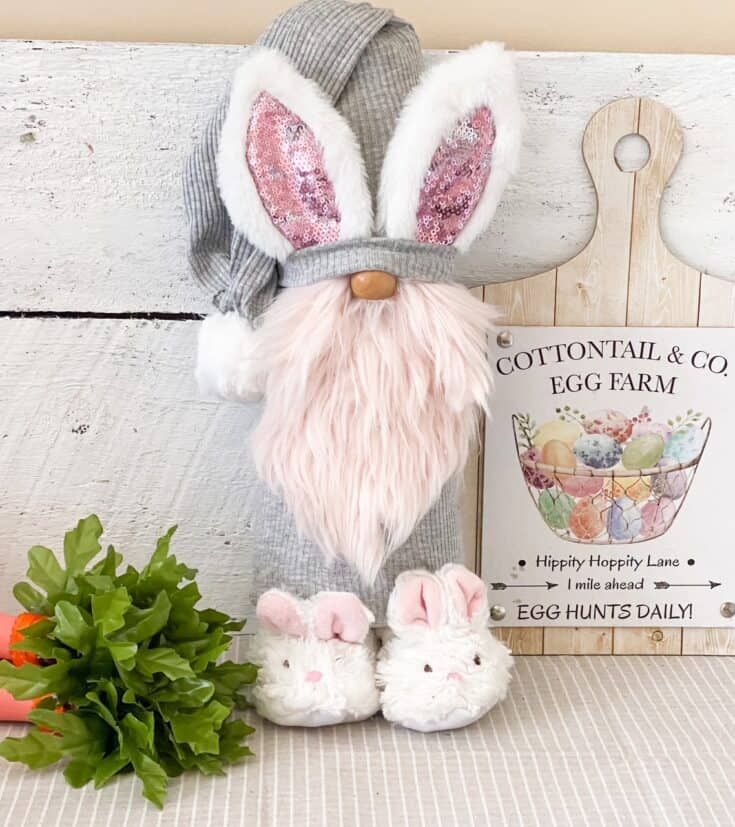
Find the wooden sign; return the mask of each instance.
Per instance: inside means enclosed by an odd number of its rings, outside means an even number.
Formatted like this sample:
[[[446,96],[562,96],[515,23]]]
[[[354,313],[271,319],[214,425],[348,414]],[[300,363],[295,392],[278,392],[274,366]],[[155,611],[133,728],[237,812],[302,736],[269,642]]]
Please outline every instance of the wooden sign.
[[[507,325],[626,327],[726,327],[735,324],[735,286],[699,272],[675,258],[663,243],[659,228],[659,208],[664,189],[682,153],[682,133],[671,110],[647,98],[629,98],[612,102],[593,115],[584,133],[582,151],[597,193],[598,205],[595,233],[583,251],[569,262],[537,276],[485,288],[485,300],[498,306]],[[503,634],[516,651],[530,653],[729,653],[735,651],[735,632],[714,627],[715,609],[705,614],[711,619],[681,618],[645,617],[625,618],[637,627],[620,626],[622,618],[564,619],[571,627],[551,626],[550,618],[535,620],[536,628],[506,630]],[[650,156],[636,172],[623,171],[615,159],[616,144],[628,135],[640,135],[647,141]],[[717,392],[713,387],[708,396],[684,405],[684,412],[693,407],[705,417],[716,402]],[[508,469],[496,468],[488,452],[484,480],[496,473],[519,472],[517,456]],[[616,338],[641,340],[656,338],[637,331],[620,332]],[[557,553],[561,540],[547,529],[549,549]],[[595,340],[612,332],[595,330],[575,338]],[[625,395],[641,393],[649,400],[651,391],[630,388],[622,391]],[[681,547],[671,558],[686,559],[687,550]],[[532,339],[549,342],[548,329]],[[565,543],[572,549],[590,550],[588,545]],[[703,628],[680,628],[686,619]],[[487,578],[488,552],[483,557],[483,575]],[[559,331],[559,341],[569,340],[568,331]],[[636,413],[626,402],[625,416]],[[674,333],[662,345],[676,343]],[[547,412],[533,412],[533,417],[547,417]],[[520,491],[528,507],[528,491]],[[582,623],[596,623],[595,628],[586,628]],[[614,364],[603,359],[611,372]],[[673,577],[659,579],[673,583]]]

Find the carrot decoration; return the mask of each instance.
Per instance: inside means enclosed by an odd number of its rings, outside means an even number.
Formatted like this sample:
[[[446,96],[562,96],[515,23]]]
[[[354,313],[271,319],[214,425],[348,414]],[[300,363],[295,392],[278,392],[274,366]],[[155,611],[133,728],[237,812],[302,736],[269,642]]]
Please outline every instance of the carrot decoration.
[[[76,788],[91,782],[99,788],[123,771],[134,771],[142,781],[143,794],[159,808],[165,801],[169,779],[191,769],[214,775],[251,753],[245,742],[252,729],[233,713],[247,704],[243,689],[254,682],[257,672],[255,665],[221,660],[243,623],[220,611],[195,608],[201,596],[194,580],[196,572],[177,560],[169,548],[174,528],[161,537],[147,564],[141,569],[122,565],[122,556],[111,546],[101,555],[102,525],[93,514],[64,536],[63,563],[50,549],[37,545],[29,551],[28,581],[16,584],[13,593],[26,611],[17,617],[0,614],[0,674],[0,720],[27,720],[34,726],[22,736],[0,740],[0,757],[38,769],[63,762],[65,779]]]
[[[30,713],[35,709],[42,699],[40,698],[29,700],[17,700],[6,690],[0,689],[0,721],[7,722],[28,722]]]
[[[14,647],[15,644],[20,644],[24,637],[22,630],[31,626],[38,622],[46,620],[45,616],[30,612],[23,612],[16,617],[10,631],[9,642],[9,658],[15,666],[20,666],[26,663],[38,664],[40,661],[39,657],[33,652]]]
[[[29,612],[25,612],[16,616],[7,614],[0,614],[0,659],[9,660],[16,666],[20,666],[25,663],[40,664],[40,659],[34,652],[21,650],[12,646],[22,643],[23,637],[22,630],[46,619],[43,615]],[[10,722],[27,722],[29,715],[42,699],[17,700],[6,690],[0,689],[0,720]]]

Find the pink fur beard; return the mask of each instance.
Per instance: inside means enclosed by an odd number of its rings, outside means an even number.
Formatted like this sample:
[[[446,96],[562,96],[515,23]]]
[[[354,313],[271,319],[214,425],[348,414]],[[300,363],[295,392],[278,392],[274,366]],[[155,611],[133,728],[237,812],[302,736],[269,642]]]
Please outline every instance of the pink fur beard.
[[[328,557],[340,556],[356,567],[365,581],[371,585],[387,556],[405,542],[418,522],[438,498],[445,484],[463,469],[476,434],[478,408],[486,408],[492,383],[487,354],[487,338],[495,313],[460,285],[402,282],[395,297],[384,302],[353,299],[347,278],[284,290],[267,313],[258,334],[258,355],[267,377],[265,410],[252,439],[257,470],[266,483],[283,497],[302,534],[317,544]]]

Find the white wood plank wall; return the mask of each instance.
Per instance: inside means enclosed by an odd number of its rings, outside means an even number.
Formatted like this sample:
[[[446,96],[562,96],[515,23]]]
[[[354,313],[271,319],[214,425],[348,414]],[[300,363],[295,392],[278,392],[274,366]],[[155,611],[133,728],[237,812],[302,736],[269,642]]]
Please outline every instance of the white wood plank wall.
[[[10,585],[24,573],[26,548],[37,542],[58,546],[62,533],[77,517],[95,509],[109,528],[109,538],[134,558],[143,559],[157,533],[173,522],[180,523],[179,552],[200,568],[205,597],[240,615],[251,609],[249,511],[252,474],[244,439],[251,419],[247,408],[199,401],[191,374],[197,321],[210,305],[187,271],[180,175],[184,157],[242,54],[242,47],[226,46],[0,42],[0,563],[0,611],[11,608]],[[612,98],[634,95],[659,99],[674,110],[685,132],[684,157],[663,199],[662,233],[671,251],[698,271],[735,279],[735,57],[522,53],[519,62],[527,126],[522,171],[510,189],[493,228],[462,265],[479,280],[499,282],[553,269],[582,250],[594,227],[596,200],[578,147],[590,115]],[[474,534],[474,493],[468,486],[466,527]],[[533,318],[544,319],[550,314],[538,306]]]

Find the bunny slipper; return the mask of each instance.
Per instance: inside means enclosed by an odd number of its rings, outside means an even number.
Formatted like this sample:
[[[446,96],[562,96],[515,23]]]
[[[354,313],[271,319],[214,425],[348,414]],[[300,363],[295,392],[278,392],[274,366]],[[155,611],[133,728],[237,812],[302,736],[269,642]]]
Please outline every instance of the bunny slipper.
[[[379,694],[375,684],[376,640],[370,629],[373,616],[353,593],[322,592],[304,601],[278,589],[270,589],[259,598],[256,611],[259,627],[254,637],[250,656],[260,667],[256,684],[252,693],[256,712],[276,724],[309,727],[330,725],[366,719],[379,710]]]
[[[376,677],[381,691],[381,709],[386,719],[408,728],[425,732],[458,728],[474,723],[505,697],[511,676],[512,658],[509,650],[492,636],[488,628],[489,612],[486,584],[462,565],[448,564],[435,574],[425,571],[408,571],[399,575],[388,603],[388,622],[390,631],[379,654]]]

